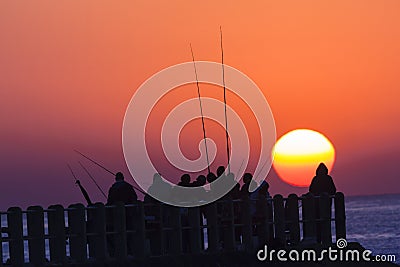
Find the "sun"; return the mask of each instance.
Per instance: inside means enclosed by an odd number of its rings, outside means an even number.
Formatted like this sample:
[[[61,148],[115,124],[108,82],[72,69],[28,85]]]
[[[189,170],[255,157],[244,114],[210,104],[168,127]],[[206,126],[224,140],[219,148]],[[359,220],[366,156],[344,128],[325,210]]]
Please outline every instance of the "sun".
[[[280,138],[276,143],[273,150],[274,158],[273,166],[280,178],[285,182],[294,186],[307,187],[310,185],[312,179],[315,175],[315,171],[321,161],[331,170],[335,160],[335,150],[331,142],[322,134],[316,131],[305,129],[298,129],[287,133]]]

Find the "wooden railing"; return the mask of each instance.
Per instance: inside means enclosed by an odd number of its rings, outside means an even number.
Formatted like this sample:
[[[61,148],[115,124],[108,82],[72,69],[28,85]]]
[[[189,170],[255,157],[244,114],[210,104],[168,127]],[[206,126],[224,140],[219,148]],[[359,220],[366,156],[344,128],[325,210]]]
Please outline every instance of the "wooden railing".
[[[293,193],[287,198],[277,195],[265,201],[239,200],[224,199],[205,206],[190,208],[180,208],[158,203],[147,203],[139,202],[133,205],[104,206],[101,202],[89,207],[77,203],[64,209],[61,205],[53,205],[45,209],[39,206],[33,206],[24,211],[17,207],[10,208],[5,212],[0,212],[2,223],[0,242],[0,266],[23,266],[28,262],[36,266],[55,266],[101,262],[144,262],[155,257],[179,257],[183,255],[211,255],[229,253],[237,251],[255,252],[258,248],[267,244],[274,246],[296,246],[315,243],[331,244],[333,223],[337,239],[346,237],[344,196],[341,192],[333,196],[324,195],[316,197],[309,195],[299,197]]]

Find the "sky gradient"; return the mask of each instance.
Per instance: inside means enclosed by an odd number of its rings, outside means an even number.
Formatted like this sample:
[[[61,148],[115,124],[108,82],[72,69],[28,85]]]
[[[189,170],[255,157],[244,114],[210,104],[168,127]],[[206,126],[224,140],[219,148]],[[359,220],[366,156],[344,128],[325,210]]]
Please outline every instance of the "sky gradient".
[[[193,47],[197,60],[220,61],[219,26],[223,26],[225,63],[244,72],[261,88],[271,107],[275,119],[278,138],[289,131],[299,128],[309,128],[320,132],[327,136],[336,149],[336,162],[331,174],[339,191],[349,195],[400,193],[398,168],[400,145],[399,107],[400,27],[400,2],[396,0],[372,1],[258,1],[252,4],[236,4],[229,1],[204,1],[200,4],[186,1],[77,1],[41,1],[37,2],[1,1],[0,6],[0,183],[0,210],[16,205],[24,207],[31,205],[68,204],[84,200],[65,166],[68,162],[73,165],[94,201],[104,201],[95,186],[78,167],[77,160],[82,160],[89,168],[103,189],[107,189],[113,181],[113,177],[84,161],[71,150],[75,148],[92,156],[114,171],[121,170],[128,174],[122,153],[121,140],[122,123],[126,107],[135,91],[150,76],[166,67],[191,60],[189,42]],[[281,182],[272,170],[269,178],[271,194],[305,193],[307,188],[296,188]],[[196,138],[201,138],[201,131]]]

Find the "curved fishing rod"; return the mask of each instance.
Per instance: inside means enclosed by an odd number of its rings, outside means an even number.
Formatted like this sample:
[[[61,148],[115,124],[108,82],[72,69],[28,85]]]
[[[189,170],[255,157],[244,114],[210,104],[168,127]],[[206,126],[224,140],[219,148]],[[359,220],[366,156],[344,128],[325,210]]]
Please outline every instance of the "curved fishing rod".
[[[260,171],[259,169],[257,176],[255,173],[253,177],[256,178],[259,176],[266,165],[269,161],[268,159],[267,161],[265,161],[263,165],[262,164]],[[268,177],[267,175],[266,179]]]
[[[79,187],[84,197],[87,202],[88,206],[93,205],[93,204],[87,192],[84,188],[80,183],[80,182],[75,175],[70,165],[68,163],[67,166],[69,169],[71,173],[74,178],[75,182]]]
[[[224,104],[225,124],[226,140],[227,158],[227,162],[228,170],[230,173],[230,157],[229,140],[228,125],[227,114],[227,110],[226,91],[225,80],[224,61],[223,43],[222,36],[222,28],[220,25],[220,41],[221,53],[222,73],[223,86],[224,98]]]
[[[208,173],[211,173],[210,168],[210,164],[208,155],[208,151],[206,135],[204,119],[203,112],[201,97],[200,93],[200,89],[198,79],[196,66],[194,57],[193,50],[191,44],[190,45],[191,53],[193,62],[196,80],[196,84],[197,88],[198,96],[200,107],[201,118],[202,124],[203,134],[205,146],[206,156]]]
[[[107,199],[107,197],[103,190],[101,188],[97,183],[95,179],[94,178],[83,164],[79,161],[78,162],[80,165],[91,179],[95,184],[105,198]]]
[[[75,149],[73,149],[74,151],[90,161],[96,165],[102,168],[102,169],[115,176],[116,174],[106,168],[89,157],[87,156]],[[146,195],[147,193],[144,192],[144,191],[133,185],[132,186],[133,188]],[[131,177],[134,182],[136,181]]]

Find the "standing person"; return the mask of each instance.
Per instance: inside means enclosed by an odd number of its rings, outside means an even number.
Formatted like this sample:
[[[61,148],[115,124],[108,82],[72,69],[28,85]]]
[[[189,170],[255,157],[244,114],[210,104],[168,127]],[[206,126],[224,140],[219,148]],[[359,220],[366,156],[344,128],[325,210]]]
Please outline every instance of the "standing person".
[[[250,183],[251,183],[253,178],[252,174],[249,173],[245,173],[243,176],[243,180],[244,184],[242,186],[240,190],[241,197],[243,198],[250,197],[249,186],[250,188]]]
[[[115,182],[110,188],[108,194],[107,205],[114,205],[121,202],[125,205],[137,203],[137,195],[132,185],[124,181],[124,176],[121,172],[117,172],[115,178]],[[133,230],[134,224],[134,219],[135,207],[126,207],[126,224],[127,230]],[[114,231],[114,224],[115,218],[113,213],[113,209],[106,209],[107,221],[107,231]],[[108,250],[111,257],[115,256],[115,243],[121,241],[113,236],[107,236]],[[127,236],[128,253],[134,255],[134,249],[133,238],[132,233]]]
[[[324,163],[320,163],[316,170],[316,175],[313,179],[311,183],[309,188],[309,192],[316,196],[320,196],[321,194],[325,194],[334,195],[336,192],[336,188],[333,181],[332,177],[328,173],[328,169]],[[317,242],[321,242],[321,234],[320,209],[319,198],[315,198],[315,216],[317,221],[316,224],[317,238]],[[330,206],[331,208],[331,203]],[[331,215],[331,210],[330,213]]]
[[[316,176],[314,176],[309,188],[309,192],[310,192],[315,195],[319,195],[323,193],[327,193],[330,195],[332,195],[336,193],[336,188],[333,181],[332,177],[328,174],[328,169],[324,163],[320,163],[316,170]]]
[[[137,200],[137,195],[132,185],[128,183],[124,180],[124,175],[120,172],[118,172],[115,177],[115,182],[109,190],[108,194],[107,205],[113,205],[117,203],[118,202],[122,202],[126,205],[135,203]]]

